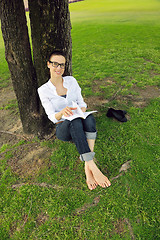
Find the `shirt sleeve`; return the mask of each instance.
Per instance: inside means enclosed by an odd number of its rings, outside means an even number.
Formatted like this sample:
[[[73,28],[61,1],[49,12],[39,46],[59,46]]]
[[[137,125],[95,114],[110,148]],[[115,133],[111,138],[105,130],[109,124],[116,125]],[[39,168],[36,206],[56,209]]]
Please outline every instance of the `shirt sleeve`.
[[[48,117],[53,123],[57,123],[58,121],[55,117],[55,115],[57,112],[56,113],[53,105],[49,99],[46,95],[44,90],[41,88],[39,88],[38,91],[39,97],[41,101],[42,105],[45,110],[46,113]]]

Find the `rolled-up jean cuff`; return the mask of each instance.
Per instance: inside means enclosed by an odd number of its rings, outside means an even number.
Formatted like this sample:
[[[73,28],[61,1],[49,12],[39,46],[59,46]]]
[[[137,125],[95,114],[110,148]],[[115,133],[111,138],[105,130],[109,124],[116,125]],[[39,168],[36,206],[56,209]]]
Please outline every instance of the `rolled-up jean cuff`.
[[[97,133],[98,132],[85,132],[87,140],[88,139],[96,139]]]
[[[95,152],[88,152],[80,155],[80,160],[83,161],[88,161],[93,160],[94,156],[95,156]]]

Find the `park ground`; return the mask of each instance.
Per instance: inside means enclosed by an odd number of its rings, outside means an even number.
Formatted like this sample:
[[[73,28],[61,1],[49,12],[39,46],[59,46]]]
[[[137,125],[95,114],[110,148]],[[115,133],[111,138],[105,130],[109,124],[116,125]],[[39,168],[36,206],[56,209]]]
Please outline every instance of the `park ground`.
[[[0,106],[1,110],[0,121],[0,134],[1,140],[0,147],[8,146],[15,144],[21,140],[24,142],[29,141],[29,144],[23,144],[18,147],[18,155],[15,148],[15,156],[11,158],[8,162],[14,172],[22,176],[34,176],[35,172],[38,173],[43,164],[45,165],[44,158],[49,158],[52,151],[41,146],[41,144],[39,141],[35,141],[35,137],[30,135],[24,134],[21,122],[18,113],[18,109],[15,110],[16,97],[12,87],[12,83],[10,82],[7,87],[0,89]],[[119,96],[115,94],[114,99],[125,103],[130,100],[135,107],[145,108],[151,100],[160,96],[160,88],[153,86],[148,86],[143,89],[134,87],[134,90],[136,90],[137,96]],[[102,96],[90,96],[85,99],[87,103],[90,110],[98,109],[100,115],[106,113],[107,113],[108,108],[101,109],[99,108],[110,101]],[[50,140],[55,139],[55,130],[49,135],[45,136],[46,140]],[[100,81],[96,81],[96,86],[92,88],[95,93],[99,88]],[[111,80],[106,78],[107,79],[103,79],[103,84],[107,85],[108,81],[111,85]],[[128,119],[130,119],[130,115],[126,115]]]
[[[159,199],[159,192],[160,128],[160,55],[159,39],[160,27],[159,23],[160,1],[116,1],[105,1],[88,0],[70,5],[72,25],[73,57],[73,74],[82,88],[82,93],[90,110],[98,110],[96,116],[98,135],[95,151],[98,165],[104,173],[108,176],[112,183],[111,187],[107,189],[98,188],[93,191],[88,190],[85,180],[84,169],[74,145],[70,143],[63,143],[55,138],[55,131],[41,140],[34,136],[24,134],[19,116],[18,108],[9,73],[4,57],[4,49],[2,37],[0,41],[1,60],[0,83],[0,152],[1,196],[0,239],[78,239],[144,239],[151,240],[160,238]],[[109,107],[126,110],[128,122],[123,123],[107,118],[106,114]]]

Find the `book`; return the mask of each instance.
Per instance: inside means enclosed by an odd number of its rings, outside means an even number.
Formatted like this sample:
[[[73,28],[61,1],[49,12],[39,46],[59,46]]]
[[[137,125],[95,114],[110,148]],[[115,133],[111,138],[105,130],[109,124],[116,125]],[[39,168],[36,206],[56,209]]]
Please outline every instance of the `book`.
[[[93,111],[83,112],[79,106],[77,105],[78,104],[72,101],[72,107],[75,108],[76,108],[76,110],[72,110],[73,114],[72,116],[67,117],[63,115],[62,117],[63,119],[67,119],[67,120],[71,121],[77,118],[81,118],[85,119],[91,114],[96,112],[98,111]]]

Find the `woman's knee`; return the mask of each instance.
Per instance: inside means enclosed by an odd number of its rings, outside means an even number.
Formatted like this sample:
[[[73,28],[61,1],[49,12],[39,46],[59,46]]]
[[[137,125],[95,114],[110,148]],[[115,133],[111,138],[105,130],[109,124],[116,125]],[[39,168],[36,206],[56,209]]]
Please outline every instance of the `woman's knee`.
[[[70,124],[70,126],[75,126],[73,127],[79,129],[83,128],[82,119],[81,118],[77,118],[73,120],[72,120]]]
[[[71,137],[69,129],[70,121],[64,121],[63,123],[59,123],[57,127],[56,128],[56,135],[59,140],[66,141],[70,141],[71,139]]]
[[[84,121],[84,128],[86,132],[96,132],[96,122],[94,117],[92,116],[94,115],[89,115]]]

